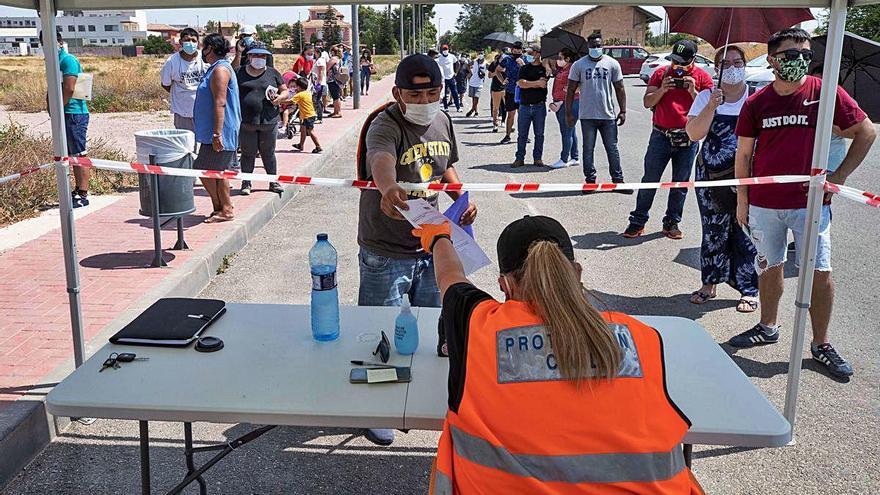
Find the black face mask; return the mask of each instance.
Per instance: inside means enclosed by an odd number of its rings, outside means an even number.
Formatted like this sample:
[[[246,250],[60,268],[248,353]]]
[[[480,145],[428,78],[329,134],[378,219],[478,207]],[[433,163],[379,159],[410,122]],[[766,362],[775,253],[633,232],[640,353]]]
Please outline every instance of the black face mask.
[[[521,57],[523,55],[521,54],[514,53],[510,55],[515,59],[517,59]]]
[[[208,63],[207,56],[207,51],[203,49],[201,54],[201,58],[204,63]]]

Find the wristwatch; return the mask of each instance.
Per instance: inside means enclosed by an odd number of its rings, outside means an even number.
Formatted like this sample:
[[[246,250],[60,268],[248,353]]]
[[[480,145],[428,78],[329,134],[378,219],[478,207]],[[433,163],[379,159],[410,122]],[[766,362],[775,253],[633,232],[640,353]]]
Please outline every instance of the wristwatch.
[[[448,241],[452,242],[450,235],[443,233],[434,236],[431,243],[430,247],[429,252],[433,252],[434,251],[434,247],[439,240],[444,238],[450,240]]]

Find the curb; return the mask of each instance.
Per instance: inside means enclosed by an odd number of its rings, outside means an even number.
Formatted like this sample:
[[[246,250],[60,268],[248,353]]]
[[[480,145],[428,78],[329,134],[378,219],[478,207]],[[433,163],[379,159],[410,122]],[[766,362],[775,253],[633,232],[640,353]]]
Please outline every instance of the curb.
[[[244,215],[232,222],[231,228],[224,231],[206,246],[201,249],[203,253],[187,260],[169,276],[127,308],[85,344],[86,358],[90,357],[105,344],[108,338],[118,331],[160,297],[192,297],[197,295],[208,285],[226,256],[240,251],[270,221],[307,186],[287,186],[281,196],[267,195]],[[72,423],[70,418],[55,417],[46,412],[44,399],[53,386],[71,373],[74,369],[72,359],[56,368],[26,395],[0,410],[0,472],[0,491],[28,465],[57,436]],[[357,141],[361,127],[368,115],[368,107],[362,107],[363,114],[341,136],[325,147],[325,153],[310,161],[304,168],[303,175],[314,175],[332,160],[342,157],[351,142]]]

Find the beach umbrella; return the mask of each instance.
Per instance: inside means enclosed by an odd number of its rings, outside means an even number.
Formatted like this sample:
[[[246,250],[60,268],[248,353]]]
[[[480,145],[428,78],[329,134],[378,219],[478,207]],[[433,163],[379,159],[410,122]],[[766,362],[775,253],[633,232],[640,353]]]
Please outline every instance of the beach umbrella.
[[[507,47],[510,48],[520,41],[514,34],[505,32],[495,32],[485,36],[482,40],[482,44],[493,49],[503,48]]]
[[[550,57],[554,56],[564,49],[568,49],[576,53],[580,56],[588,54],[588,45],[587,40],[578,35],[559,28],[555,28],[540,38],[541,52],[541,57]]]
[[[867,114],[870,120],[875,123],[880,122],[880,94],[877,90],[880,86],[880,43],[845,31],[843,46],[839,84],[857,101],[859,105]],[[811,40],[811,47],[814,52],[813,67],[823,65],[826,42],[826,36],[819,36]]]

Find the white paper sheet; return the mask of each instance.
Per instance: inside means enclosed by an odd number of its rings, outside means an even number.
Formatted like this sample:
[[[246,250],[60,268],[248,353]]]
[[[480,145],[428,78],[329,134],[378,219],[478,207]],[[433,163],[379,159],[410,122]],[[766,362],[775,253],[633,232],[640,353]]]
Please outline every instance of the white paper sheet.
[[[450,221],[452,242],[463,266],[465,275],[469,275],[490,264],[491,261],[475,240],[471,237],[460,227]],[[407,201],[409,207],[407,211],[400,210],[401,214],[415,227],[425,224],[439,224],[449,220],[423,199],[415,199]]]

